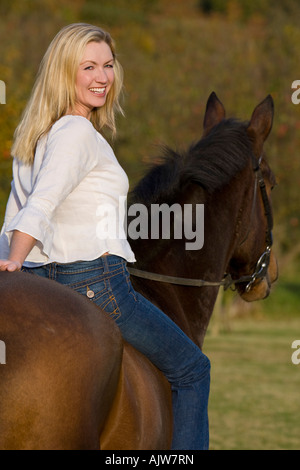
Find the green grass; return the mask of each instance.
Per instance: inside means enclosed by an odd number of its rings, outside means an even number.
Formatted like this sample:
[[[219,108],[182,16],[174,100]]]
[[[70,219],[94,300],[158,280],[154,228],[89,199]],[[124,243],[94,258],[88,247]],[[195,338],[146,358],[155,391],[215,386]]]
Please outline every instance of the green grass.
[[[295,339],[300,339],[300,317],[274,321],[268,317],[262,320],[248,319],[236,319],[230,321],[230,329],[221,327],[216,334],[214,329],[209,329],[204,346],[204,351],[210,358],[212,365],[211,393],[209,406],[211,445],[211,450],[294,450],[300,448],[299,394],[300,382],[300,365],[294,365],[291,360],[293,350],[290,346]]]
[[[266,300],[252,303],[241,302],[238,296],[229,292],[221,293],[210,323],[204,346],[204,352],[209,356],[212,366],[211,392],[209,407],[211,442],[211,449],[236,450],[293,450],[300,449],[300,419],[299,410],[300,366],[292,363],[291,356],[295,350],[291,348],[292,342],[300,337],[300,266],[299,259],[295,258],[293,263],[288,263],[273,288],[271,294]]]
[[[300,268],[299,255],[289,266],[287,271],[279,275],[279,279],[272,289],[271,295],[267,299],[260,303],[259,303],[264,313],[272,318],[280,318],[282,319],[291,317],[300,318]]]

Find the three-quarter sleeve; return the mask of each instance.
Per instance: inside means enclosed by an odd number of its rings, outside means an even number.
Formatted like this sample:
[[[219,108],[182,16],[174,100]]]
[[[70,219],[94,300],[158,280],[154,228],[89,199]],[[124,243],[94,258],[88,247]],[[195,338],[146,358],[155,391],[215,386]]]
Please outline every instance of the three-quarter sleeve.
[[[48,255],[51,249],[53,237],[52,219],[55,212],[60,205],[85,177],[99,162],[99,148],[96,131],[88,120],[84,118],[77,119],[68,116],[54,124],[48,135],[40,166],[33,182],[32,188],[25,204],[9,223],[6,229],[6,233],[16,230],[29,234],[37,240],[43,252]]]

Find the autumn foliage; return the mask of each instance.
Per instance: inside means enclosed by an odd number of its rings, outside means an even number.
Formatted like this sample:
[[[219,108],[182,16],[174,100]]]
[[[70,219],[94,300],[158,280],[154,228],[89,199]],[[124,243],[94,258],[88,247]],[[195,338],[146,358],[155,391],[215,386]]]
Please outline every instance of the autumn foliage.
[[[292,82],[300,78],[299,56],[300,32],[299,26],[300,6],[298,1],[273,2],[266,0],[237,1],[231,0],[130,0],[59,0],[12,0],[8,2],[0,0],[0,79],[6,83],[6,104],[0,104],[0,225],[2,225],[5,206],[10,187],[11,173],[10,150],[14,131],[29,96],[40,61],[49,43],[58,30],[68,23],[81,21],[94,23],[108,29],[116,40],[119,57],[125,71],[125,85],[124,104],[126,118],[118,119],[119,134],[113,145],[120,161],[128,173],[132,184],[138,180],[144,171],[145,162],[155,158],[160,143],[182,148],[201,137],[204,108],[210,91],[215,91],[223,102],[229,115],[234,115],[244,120],[249,119],[253,108],[270,93],[275,101],[275,119],[271,135],[266,146],[268,159],[277,177],[278,185],[273,193],[276,245],[281,254],[299,254],[300,215],[299,208],[300,167],[300,107],[291,102]]]

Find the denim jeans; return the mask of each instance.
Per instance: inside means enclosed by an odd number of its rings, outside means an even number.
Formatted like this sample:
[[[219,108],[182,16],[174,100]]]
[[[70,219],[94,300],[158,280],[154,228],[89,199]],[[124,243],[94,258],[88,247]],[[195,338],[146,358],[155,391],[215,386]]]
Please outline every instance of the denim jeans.
[[[183,450],[207,450],[209,441],[208,420],[208,402],[210,382],[210,361],[201,351],[182,331],[171,319],[145,298],[134,290],[131,284],[125,260],[115,255],[107,255],[92,261],[87,261],[64,264],[53,263],[37,268],[23,268],[23,271],[43,276],[68,286],[81,294],[86,296],[114,318],[120,329],[124,339],[145,355],[154,365],[161,370],[171,385],[174,424],[173,433],[172,449]]]

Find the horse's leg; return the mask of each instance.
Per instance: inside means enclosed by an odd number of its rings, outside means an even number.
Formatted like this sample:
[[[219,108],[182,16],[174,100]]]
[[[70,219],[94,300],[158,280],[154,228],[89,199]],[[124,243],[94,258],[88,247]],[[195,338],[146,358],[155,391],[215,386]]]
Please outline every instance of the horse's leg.
[[[122,339],[115,323],[84,297],[57,283],[26,274],[0,273],[0,292],[1,304],[0,327],[0,338],[6,344],[6,364],[0,365],[0,449],[99,449],[100,435],[117,388],[122,357]]]
[[[125,342],[123,354],[122,370],[117,394],[100,440],[102,450],[157,450],[170,449],[172,437],[172,415],[171,392],[170,386],[162,373],[155,368],[145,357]]]

